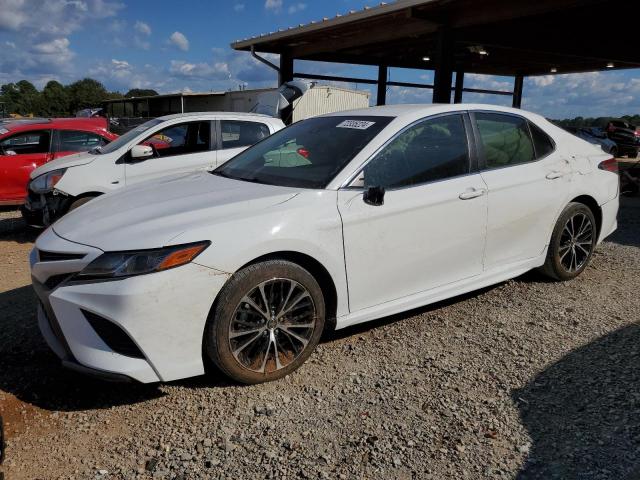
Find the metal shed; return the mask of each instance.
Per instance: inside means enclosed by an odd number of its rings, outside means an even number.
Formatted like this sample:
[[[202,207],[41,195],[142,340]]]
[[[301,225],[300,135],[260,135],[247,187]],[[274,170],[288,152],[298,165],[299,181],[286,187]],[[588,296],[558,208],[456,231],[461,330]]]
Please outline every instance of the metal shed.
[[[283,83],[295,77],[364,83],[377,85],[377,104],[385,104],[387,86],[392,85],[433,89],[433,102],[449,103],[462,101],[464,91],[513,96],[513,105],[520,108],[524,77],[532,75],[572,73],[613,69],[640,68],[640,56],[637,46],[637,24],[640,17],[640,0],[400,0],[396,2],[323,19],[307,24],[236,41],[231,46],[237,50],[280,54],[279,81]],[[309,60],[378,66],[378,79],[335,77],[294,71],[294,60]],[[515,77],[513,91],[478,90],[464,87],[464,73],[480,73]],[[387,81],[389,67],[398,67],[434,70],[434,85]],[[457,79],[452,86],[454,71]]]

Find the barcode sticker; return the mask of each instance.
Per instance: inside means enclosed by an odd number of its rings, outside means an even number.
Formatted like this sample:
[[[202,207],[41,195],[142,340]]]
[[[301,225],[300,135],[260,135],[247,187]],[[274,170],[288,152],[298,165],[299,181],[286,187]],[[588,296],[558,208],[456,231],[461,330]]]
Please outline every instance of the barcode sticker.
[[[376,123],[371,121],[355,120],[345,120],[335,127],[337,128],[344,128],[364,130],[375,124]]]

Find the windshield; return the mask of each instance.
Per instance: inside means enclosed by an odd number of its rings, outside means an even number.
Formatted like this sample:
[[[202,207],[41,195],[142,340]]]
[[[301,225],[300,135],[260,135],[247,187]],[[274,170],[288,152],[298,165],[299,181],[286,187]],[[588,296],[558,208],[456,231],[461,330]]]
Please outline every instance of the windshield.
[[[99,149],[95,149],[90,152],[94,154],[104,154],[114,152],[130,142],[143,132],[159,124],[164,122],[164,120],[158,119],[152,119],[136,127]]]
[[[274,185],[304,188],[323,188],[394,118],[377,116],[331,116],[313,118],[298,122],[276,133],[243,152],[212,172],[214,174],[230,178]]]

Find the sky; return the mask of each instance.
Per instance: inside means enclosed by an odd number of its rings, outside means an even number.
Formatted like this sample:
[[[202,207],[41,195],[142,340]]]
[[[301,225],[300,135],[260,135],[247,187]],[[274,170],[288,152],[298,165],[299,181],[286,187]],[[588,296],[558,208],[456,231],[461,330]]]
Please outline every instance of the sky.
[[[277,81],[276,72],[253,59],[248,52],[234,52],[229,44],[238,39],[293,26],[378,4],[367,0],[198,0],[171,1],[157,0],[0,0],[0,84],[27,79],[41,89],[52,78],[66,84],[88,76],[99,80],[110,90],[125,92],[132,88],[151,88],[163,93],[182,91],[221,91],[238,89],[240,85],[250,88],[273,87]],[[640,69],[568,75],[551,75],[526,78],[522,107],[555,119],[579,116],[617,116],[640,113]],[[295,71],[376,79],[378,74],[373,67],[340,65],[315,62],[296,62]],[[430,103],[431,90],[396,87],[389,87],[387,103]],[[513,90],[513,78],[466,74],[465,87],[505,90]],[[432,83],[433,71],[391,68],[391,80],[421,83]],[[492,95],[465,94],[464,101],[509,105],[512,98]],[[348,84],[343,86],[371,91],[371,101],[375,103],[375,90],[369,85]]]

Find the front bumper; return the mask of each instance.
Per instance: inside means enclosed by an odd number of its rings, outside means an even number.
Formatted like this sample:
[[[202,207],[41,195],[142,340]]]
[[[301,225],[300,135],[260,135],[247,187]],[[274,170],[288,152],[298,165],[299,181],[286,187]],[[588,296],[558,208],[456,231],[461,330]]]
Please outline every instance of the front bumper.
[[[65,195],[49,193],[45,194],[38,194],[29,189],[27,197],[21,208],[22,215],[26,223],[30,226],[38,228],[43,228],[49,225],[66,213],[72,200],[71,197]]]
[[[39,299],[38,318],[41,331],[48,344],[65,365],[75,369],[97,373],[112,379],[130,378],[144,383],[173,380],[203,374],[204,370],[202,355],[202,342],[205,323],[215,297],[229,276],[225,273],[193,263],[166,271],[118,280],[80,283],[73,280],[73,275],[101,254],[101,250],[68,241],[57,236],[50,227],[38,239],[30,258],[34,289]],[[88,320],[87,315],[96,315],[116,326],[127,335],[141,353],[138,357],[121,354],[110,347],[109,340],[101,337]],[[86,254],[80,259],[41,261],[39,250],[67,254]]]

